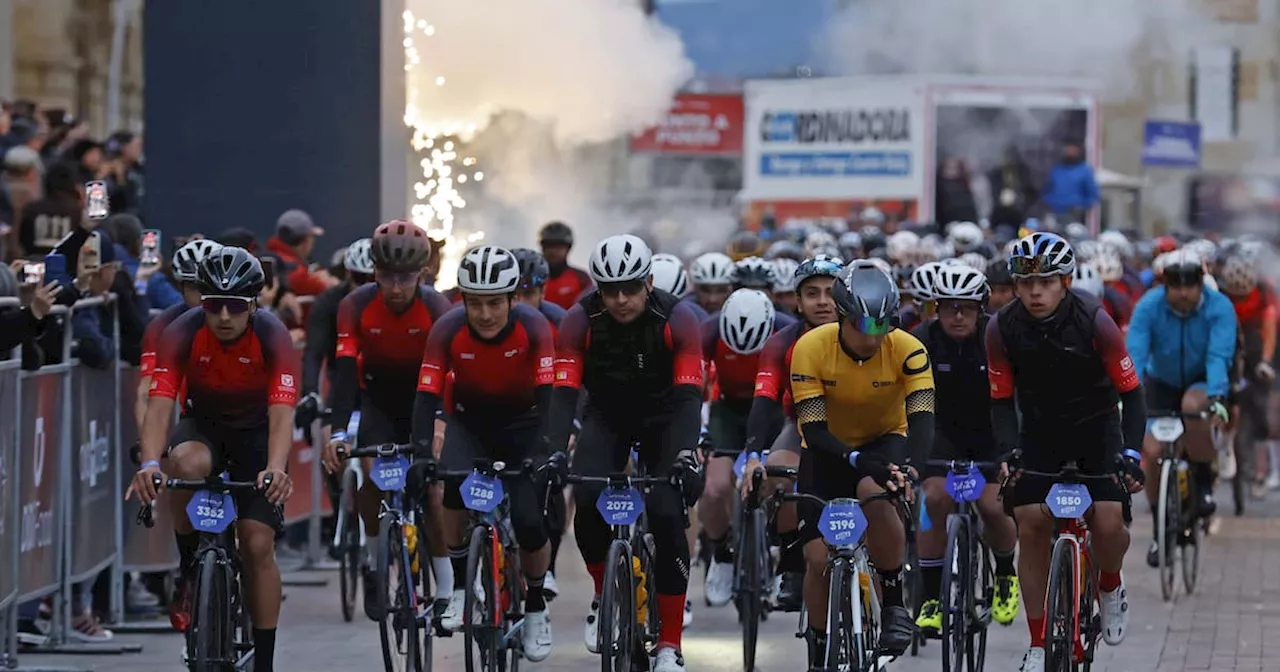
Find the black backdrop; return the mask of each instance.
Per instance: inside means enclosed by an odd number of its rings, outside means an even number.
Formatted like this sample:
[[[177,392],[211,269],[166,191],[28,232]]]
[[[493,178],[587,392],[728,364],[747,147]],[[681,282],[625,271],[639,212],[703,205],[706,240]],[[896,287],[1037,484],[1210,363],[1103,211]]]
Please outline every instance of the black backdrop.
[[[319,241],[316,257],[371,231],[380,218],[380,3],[375,0],[219,0],[208,2],[168,0],[145,3],[145,109],[147,172],[146,222],[171,237],[199,231],[210,236],[236,225],[254,230],[264,245],[280,213],[293,206],[307,210],[328,235]]]

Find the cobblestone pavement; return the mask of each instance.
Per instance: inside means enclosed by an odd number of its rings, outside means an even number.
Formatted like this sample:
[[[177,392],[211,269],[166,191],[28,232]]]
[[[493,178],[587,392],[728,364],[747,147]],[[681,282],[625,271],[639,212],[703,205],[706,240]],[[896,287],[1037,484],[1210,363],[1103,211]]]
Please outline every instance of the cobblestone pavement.
[[[1119,648],[1102,647],[1097,672],[1171,672],[1175,671],[1252,672],[1280,670],[1280,499],[1253,505],[1243,518],[1223,518],[1220,532],[1206,542],[1197,592],[1168,606],[1161,601],[1157,574],[1145,566],[1144,555],[1151,524],[1144,505],[1139,504],[1126,574],[1133,618],[1128,638]],[[314,573],[332,579],[327,587],[288,587],[277,654],[277,668],[283,671],[381,669],[377,627],[366,621],[344,624],[339,613],[336,574]],[[524,669],[560,672],[598,669],[598,658],[588,655],[582,644],[582,621],[590,594],[590,582],[568,539],[559,577],[562,595],[551,607],[557,647],[550,659],[538,665],[525,664]],[[684,636],[687,667],[691,672],[740,670],[740,635],[732,607],[713,610],[702,605],[700,571],[694,587],[695,620]],[[141,643],[143,653],[114,656],[23,655],[20,661],[25,669],[75,668],[112,672],[155,672],[180,670],[180,638],[170,635],[117,635],[121,641]],[[804,643],[794,638],[796,615],[778,613],[763,625],[758,666],[762,672],[798,670]],[[1021,617],[1011,628],[991,627],[986,670],[1017,670],[1028,639]],[[440,672],[463,671],[460,636],[437,642],[434,669]],[[889,669],[908,671],[940,670],[940,647],[934,642],[922,650],[919,657],[895,661]],[[1230,509],[1228,495],[1219,500]]]

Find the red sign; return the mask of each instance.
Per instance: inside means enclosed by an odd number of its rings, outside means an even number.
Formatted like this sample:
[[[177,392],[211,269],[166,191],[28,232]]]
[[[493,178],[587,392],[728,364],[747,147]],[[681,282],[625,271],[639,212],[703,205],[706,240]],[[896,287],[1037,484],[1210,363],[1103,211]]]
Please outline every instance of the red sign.
[[[729,155],[742,154],[744,107],[741,95],[716,95],[682,94],[677,96],[670,111],[662,124],[632,138],[631,147],[632,152],[652,152],[674,154],[706,154]]]

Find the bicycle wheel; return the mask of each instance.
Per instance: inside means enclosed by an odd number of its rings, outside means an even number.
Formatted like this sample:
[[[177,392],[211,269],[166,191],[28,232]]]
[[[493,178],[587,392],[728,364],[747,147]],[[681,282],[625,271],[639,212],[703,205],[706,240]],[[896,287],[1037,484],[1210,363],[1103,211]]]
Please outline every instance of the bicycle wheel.
[[[905,561],[902,576],[904,605],[912,615],[913,621],[919,617],[923,602],[923,581],[920,570],[917,537],[917,525],[920,513],[920,502],[918,498],[915,504],[905,505],[903,509],[906,515],[904,522],[906,537]],[[910,652],[913,657],[918,656],[919,648],[927,642],[918,631],[913,637]]]
[[[972,625],[973,583],[971,560],[972,554],[969,521],[965,515],[954,515],[949,517],[947,542],[941,583],[942,635],[942,672],[963,672],[972,639]]]
[[[631,550],[627,541],[613,540],[607,555],[599,615],[599,648],[602,672],[631,672],[632,655],[638,642],[635,630],[636,616],[635,599],[635,588]]]
[[[980,672],[984,669],[988,630],[991,621],[995,590],[995,571],[993,555],[980,534],[975,537],[976,544],[972,545],[977,555],[971,555],[971,569],[974,575],[974,580],[970,602],[971,623],[975,631],[969,641],[968,672]],[[970,518],[970,533],[974,531],[973,518]]]
[[[416,517],[417,523],[415,527],[417,536],[416,552],[419,571],[417,578],[417,590],[426,607],[417,609],[416,613],[424,615],[416,621],[422,638],[419,651],[422,672],[432,672],[433,646],[435,633],[432,627],[432,621],[435,615],[431,608],[434,603],[430,556],[425,521],[425,517],[419,511]],[[433,618],[426,618],[429,613]]]
[[[739,612],[743,630],[743,669],[747,672],[754,672],[760,623],[763,618],[764,582],[767,575],[764,565],[767,561],[764,512],[757,509],[745,513],[746,521],[741,527],[736,576],[739,586],[736,597],[739,603]]]
[[[416,597],[410,568],[406,562],[407,555],[401,522],[397,517],[385,512],[380,519],[375,573],[380,605],[379,631],[385,669],[389,672],[421,672],[416,606]]]
[[[1179,551],[1181,555],[1182,574],[1184,586],[1189,595],[1194,593],[1197,583],[1200,554],[1201,532],[1201,522],[1195,512],[1195,504],[1200,496],[1193,478],[1188,478],[1188,503],[1184,508],[1181,522],[1182,530]]]
[[[1077,596],[1078,560],[1073,543],[1061,537],[1055,543],[1052,550],[1047,592],[1045,629],[1046,667],[1047,672],[1071,672],[1074,668],[1077,616]]]
[[[505,595],[500,603],[507,605],[504,623],[513,623],[523,619],[524,615],[525,586],[522,568],[520,562],[518,549],[514,546],[506,546],[503,551],[505,555],[504,570],[505,576],[504,587]],[[516,636],[510,639],[507,672],[518,672],[520,660],[523,656],[522,637]]]
[[[204,552],[198,565],[197,588],[192,624],[189,631],[187,655],[191,672],[219,672],[230,669],[235,661],[234,649],[232,640],[234,627],[231,611],[230,577],[227,563],[222,561],[218,550],[210,549]]]
[[[501,629],[502,618],[497,609],[498,595],[492,530],[488,526],[478,525],[473,530],[469,547],[465,580],[464,625],[465,668],[467,672],[495,672],[503,669],[505,664],[500,647],[502,635]]]
[[[1178,543],[1182,526],[1180,508],[1181,498],[1178,490],[1176,464],[1175,460],[1164,460],[1161,465],[1158,495],[1155,536],[1159,545],[1159,566],[1162,596],[1165,603],[1173,600],[1175,586],[1175,566]]]
[[[658,601],[657,576],[654,570],[656,553],[653,533],[646,532],[639,537],[639,543],[632,546],[632,553],[638,557],[646,596],[644,609],[636,609],[638,619],[641,611],[646,615],[643,623],[637,623],[635,636],[638,650],[644,650],[647,656],[646,646],[652,646],[658,642],[661,630],[661,620]]]
[[[361,575],[362,550],[360,544],[360,522],[355,507],[355,472],[349,470],[344,472],[339,500],[338,516],[336,520],[338,545],[334,553],[339,561],[340,593],[342,615],[345,622],[352,622],[356,610],[356,604]]]

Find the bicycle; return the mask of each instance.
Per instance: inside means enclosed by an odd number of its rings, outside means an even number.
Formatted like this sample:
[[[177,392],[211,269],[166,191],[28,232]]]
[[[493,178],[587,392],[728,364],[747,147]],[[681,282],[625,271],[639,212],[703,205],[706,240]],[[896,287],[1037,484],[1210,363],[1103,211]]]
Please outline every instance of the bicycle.
[[[242,568],[232,527],[237,517],[233,493],[258,488],[254,481],[231,481],[226,474],[199,480],[165,479],[158,473],[152,476],[154,486],[159,489],[195,491],[185,510],[199,537],[196,558],[195,591],[191,625],[186,634],[185,664],[190,672],[209,672],[252,671],[254,653],[251,624],[240,579]],[[154,527],[153,504],[139,510],[138,522],[148,528]],[[270,473],[264,477],[264,488],[270,486],[271,478]]]
[[[1084,516],[1093,503],[1086,483],[1112,481],[1117,475],[1089,475],[1081,473],[1077,462],[1066,462],[1059,472],[1040,472],[1009,467],[1018,477],[1027,475],[1054,480],[1044,503],[1056,521],[1055,541],[1052,547],[1046,597],[1045,644],[1047,670],[1058,672],[1074,672],[1083,666],[1084,672],[1090,671],[1101,632],[1101,615],[1097,608],[1099,597],[1099,571],[1092,559],[1089,533]]]
[[[424,562],[425,535],[416,503],[406,504],[403,493],[407,480],[411,457],[417,449],[412,445],[382,444],[339,452],[339,458],[373,458],[369,478],[382,493],[379,529],[373,569],[377,588],[377,613],[384,666],[387,672],[429,672],[432,664],[433,630],[425,624],[433,621],[434,603],[419,596],[419,587],[424,595],[430,593],[430,562]],[[359,568],[359,559],[354,557],[347,561]],[[347,524],[349,529],[359,529],[353,524]]]
[[[928,460],[926,466],[947,469],[946,490],[957,505],[957,511],[947,517],[947,539],[940,592],[942,601],[942,652],[943,672],[961,672],[967,665],[969,672],[977,672],[984,667],[988,627],[991,621],[994,596],[994,559],[982,533],[982,519],[976,507],[986,483],[981,470],[1000,468],[999,463],[956,460]]]
[[[919,565],[919,557],[917,537],[917,530],[923,506],[921,499],[917,499],[909,504],[899,500],[897,508],[904,526],[905,538],[904,560],[902,578],[904,605],[912,615],[913,622],[919,618],[923,603],[923,577]],[[914,657],[918,656],[920,648],[928,643],[922,632],[917,631],[913,637],[909,654]]]
[[[364,482],[364,476],[357,460],[347,460],[340,475],[325,481],[334,514],[334,528],[329,547],[329,556],[339,563],[339,584],[341,612],[345,622],[352,622],[356,613],[358,592],[361,581],[361,569],[367,545],[367,534],[358,510],[358,493]],[[360,411],[356,410],[352,414],[348,430],[358,429]],[[319,413],[319,418],[326,423],[331,416],[331,409],[325,409]],[[348,431],[348,436],[354,439],[356,431]]]
[[[1160,445],[1160,471],[1155,534],[1159,547],[1159,564],[1163,600],[1167,602],[1174,600],[1176,579],[1175,564],[1181,559],[1184,587],[1189,595],[1194,592],[1198,576],[1200,529],[1197,507],[1199,496],[1194,478],[1190,477],[1190,465],[1182,456],[1176,442],[1184,432],[1184,419],[1205,420],[1210,416],[1207,411],[1195,413],[1173,412],[1149,414],[1149,431]]]
[[[657,603],[656,575],[653,569],[655,558],[655,542],[646,525],[644,495],[655,485],[668,483],[680,488],[678,476],[658,477],[645,475],[642,462],[636,461],[637,475],[617,473],[602,477],[567,474],[564,481],[571,485],[601,485],[606,486],[597,500],[597,509],[612,530],[613,539],[607,552],[601,599],[598,650],[601,656],[601,672],[630,672],[637,669],[649,670],[648,659],[657,643],[660,631],[660,614]]]

